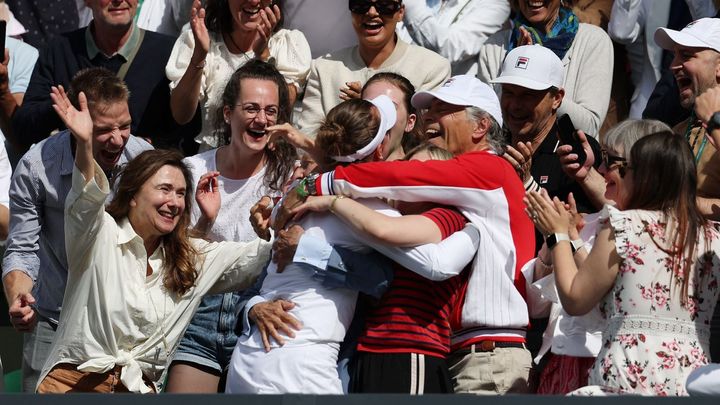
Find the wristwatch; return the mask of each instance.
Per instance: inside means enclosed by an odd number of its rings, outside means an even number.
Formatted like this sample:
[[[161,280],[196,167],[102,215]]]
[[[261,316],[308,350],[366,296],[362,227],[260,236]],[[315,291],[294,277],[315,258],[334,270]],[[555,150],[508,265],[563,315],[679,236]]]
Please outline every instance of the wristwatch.
[[[714,113],[713,114],[710,118],[707,123],[707,131],[708,133],[712,133],[715,129],[720,129],[720,111]]]
[[[546,242],[548,249],[551,250],[556,246],[558,242],[562,241],[566,241],[570,242],[571,240],[568,234],[564,233],[555,233],[551,234],[547,237]],[[574,251],[574,246],[573,248],[573,253]]]
[[[318,195],[316,187],[316,180],[319,176],[319,174],[315,173],[308,176],[306,176],[306,184],[307,190],[309,195],[313,196],[317,196]]]
[[[577,252],[580,248],[584,247],[584,240],[580,239],[576,239],[570,241],[572,248],[573,253]]]
[[[549,235],[546,239],[546,243],[549,250],[551,250],[558,242],[563,241],[569,241],[571,245],[571,249],[573,254],[577,251],[584,246],[584,240],[580,239],[571,240],[568,234],[560,233],[556,233]]]

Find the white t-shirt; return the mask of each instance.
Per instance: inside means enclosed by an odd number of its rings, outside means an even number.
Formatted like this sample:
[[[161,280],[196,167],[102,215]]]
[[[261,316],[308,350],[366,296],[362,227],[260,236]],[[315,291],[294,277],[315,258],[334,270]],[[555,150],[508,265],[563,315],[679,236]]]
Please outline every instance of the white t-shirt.
[[[265,167],[248,179],[235,180],[222,176],[218,176],[218,183],[221,200],[221,208],[214,223],[208,232],[207,239],[214,241],[228,240],[233,241],[250,241],[257,238],[249,221],[250,209],[262,196],[272,194],[271,190],[264,185]],[[210,171],[217,171],[216,157],[217,149],[213,149],[196,155],[184,158],[184,162],[189,165],[192,173],[195,188],[200,177]],[[191,222],[194,227],[201,215],[200,210],[195,202],[191,210]]]

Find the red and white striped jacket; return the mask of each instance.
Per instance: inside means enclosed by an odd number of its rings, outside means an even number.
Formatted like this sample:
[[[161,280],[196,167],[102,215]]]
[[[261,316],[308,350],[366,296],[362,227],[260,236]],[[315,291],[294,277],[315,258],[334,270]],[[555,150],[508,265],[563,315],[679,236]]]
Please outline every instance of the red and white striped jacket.
[[[524,342],[526,328],[529,320],[525,296],[525,281],[521,271],[522,265],[534,257],[535,237],[533,225],[525,213],[523,204],[524,188],[516,172],[506,160],[489,151],[478,151],[462,154],[451,160],[373,162],[340,167],[317,178],[315,185],[319,195],[342,194],[355,198],[368,197],[382,197],[408,201],[425,201],[455,206],[480,230],[480,247],[475,259],[462,303],[454,317],[452,345],[454,349],[482,340],[509,341]]]

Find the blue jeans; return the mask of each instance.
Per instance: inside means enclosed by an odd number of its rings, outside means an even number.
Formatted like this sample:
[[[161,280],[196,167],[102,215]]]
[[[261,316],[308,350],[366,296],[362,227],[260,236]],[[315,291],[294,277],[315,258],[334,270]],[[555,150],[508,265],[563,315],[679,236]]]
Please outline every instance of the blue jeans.
[[[225,293],[227,294],[212,295],[204,297],[199,307],[179,344],[173,361],[196,364],[215,371],[219,375],[225,370],[229,363],[237,340],[234,330],[236,321],[236,306],[240,299],[240,293]]]

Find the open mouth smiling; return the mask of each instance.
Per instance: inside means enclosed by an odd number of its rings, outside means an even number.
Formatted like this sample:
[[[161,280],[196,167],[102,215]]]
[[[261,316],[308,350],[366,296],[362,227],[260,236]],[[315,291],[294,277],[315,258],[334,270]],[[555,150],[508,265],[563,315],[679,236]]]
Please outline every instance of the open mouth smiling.
[[[246,8],[242,9],[242,12],[251,16],[253,16],[259,13],[262,8],[258,6],[259,7],[251,8]]]
[[[259,139],[266,135],[267,131],[264,129],[250,129],[248,128],[246,132],[247,132],[252,138]]]
[[[676,77],[676,81],[678,85],[679,89],[683,90],[682,89],[690,87],[692,85],[692,81],[690,78],[686,77],[682,76],[684,77]]]
[[[113,152],[114,151],[102,150],[100,152],[101,157],[109,161],[115,162],[119,159],[122,152],[122,150]]]
[[[158,212],[162,217],[171,221],[178,215],[178,211],[176,210],[171,211],[165,210],[159,210]]]
[[[367,31],[378,31],[384,27],[384,23],[381,21],[372,21],[370,22],[365,22],[362,24],[363,28]]]

